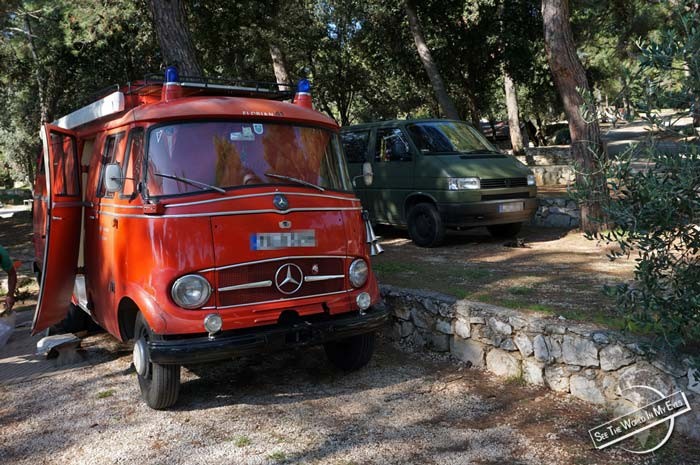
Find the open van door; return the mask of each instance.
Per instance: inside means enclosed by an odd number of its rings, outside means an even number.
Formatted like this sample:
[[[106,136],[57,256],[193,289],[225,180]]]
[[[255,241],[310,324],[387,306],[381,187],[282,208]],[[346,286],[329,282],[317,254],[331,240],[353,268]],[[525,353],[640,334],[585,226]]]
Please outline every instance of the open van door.
[[[47,186],[48,202],[46,225],[46,236],[39,294],[32,327],[32,335],[61,321],[65,318],[70,307],[75,278],[77,270],[81,227],[82,203],[80,176],[81,169],[78,154],[76,133],[45,123],[41,134],[44,150],[44,162]]]

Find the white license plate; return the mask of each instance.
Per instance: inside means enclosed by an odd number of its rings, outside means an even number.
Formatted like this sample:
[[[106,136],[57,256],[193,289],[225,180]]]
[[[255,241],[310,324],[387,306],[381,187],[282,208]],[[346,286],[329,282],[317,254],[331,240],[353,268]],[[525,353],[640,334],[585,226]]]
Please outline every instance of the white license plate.
[[[257,233],[251,234],[251,250],[272,250],[285,248],[302,247],[314,247],[316,244],[314,230],[301,230],[299,231],[264,233]]]
[[[523,211],[523,202],[510,202],[512,203],[507,203],[499,204],[499,213],[506,213]]]

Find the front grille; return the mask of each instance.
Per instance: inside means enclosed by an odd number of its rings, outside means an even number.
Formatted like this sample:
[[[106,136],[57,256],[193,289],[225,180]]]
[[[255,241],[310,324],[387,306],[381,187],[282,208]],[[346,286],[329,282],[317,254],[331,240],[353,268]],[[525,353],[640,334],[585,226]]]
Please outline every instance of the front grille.
[[[481,179],[481,188],[484,189],[507,188],[514,187],[527,187],[527,177],[520,177],[518,178],[501,178],[485,179]]]
[[[482,195],[481,198],[483,201],[496,200],[520,199],[529,198],[529,192],[519,192],[517,193],[498,194],[486,195]]]
[[[268,287],[224,291],[219,293],[220,306],[229,306],[268,301],[284,298],[294,298],[343,291],[345,279],[341,278],[311,282],[303,282],[299,290],[292,294],[285,294],[279,291],[275,285],[275,275],[280,267],[291,262],[298,266],[306,276],[344,275],[344,260],[340,258],[324,258],[286,258],[268,262],[247,264],[219,271],[218,282],[220,288],[270,280],[273,284]],[[314,265],[318,265],[318,270],[315,274],[312,269]]]

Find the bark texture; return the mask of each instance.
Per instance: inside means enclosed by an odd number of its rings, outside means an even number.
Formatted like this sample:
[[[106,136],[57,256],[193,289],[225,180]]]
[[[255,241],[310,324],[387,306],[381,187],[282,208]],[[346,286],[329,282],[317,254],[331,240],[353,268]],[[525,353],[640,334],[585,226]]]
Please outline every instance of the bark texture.
[[[164,66],[177,66],[180,74],[184,76],[202,76],[202,70],[199,64],[188,26],[184,3],[180,0],[149,0],[149,5],[160,47]]]
[[[415,6],[412,0],[406,0],[404,5],[409,22],[410,29],[413,36],[417,51],[420,59],[427,73],[437,99],[442,111],[447,118],[454,119],[459,119],[459,114],[454,103],[447,92],[445,85],[423,36],[417,15]]]
[[[287,67],[286,61],[283,53],[277,44],[273,43],[269,43],[269,48],[273,66],[274,73],[278,84],[291,84],[291,81]],[[279,86],[280,90],[289,90],[286,86]]]
[[[583,66],[577,56],[571,29],[568,0],[542,0],[542,11],[544,27],[545,46],[550,67],[555,83],[562,100],[567,118],[571,137],[571,153],[581,170],[577,175],[577,183],[593,185],[594,197],[581,205],[581,230],[591,232],[596,230],[602,225],[591,220],[602,217],[598,198],[607,194],[606,181],[599,171],[605,157],[604,149],[601,142],[599,125],[596,117],[591,117],[588,122],[581,113],[581,106],[584,102],[579,90],[590,91]]]
[[[45,79],[42,78],[42,74],[40,70],[40,64],[37,53],[29,15],[25,13],[24,18],[24,23],[25,31],[30,47],[31,56],[34,63],[34,69],[35,79],[37,83],[37,89],[39,102],[41,123],[42,125],[50,121],[51,117],[48,103],[47,102],[47,92]]]
[[[524,153],[523,140],[520,128],[519,109],[515,85],[512,79],[508,73],[504,71],[504,82],[510,137],[513,153],[513,154],[520,155]]]

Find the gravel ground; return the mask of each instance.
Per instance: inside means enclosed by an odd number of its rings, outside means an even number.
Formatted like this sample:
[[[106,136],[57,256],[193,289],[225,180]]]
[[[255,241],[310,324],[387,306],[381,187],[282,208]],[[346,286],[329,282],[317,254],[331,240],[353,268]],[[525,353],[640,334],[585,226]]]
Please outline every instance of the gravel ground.
[[[619,450],[594,451],[586,430],[609,419],[607,415],[569,397],[499,379],[481,371],[464,368],[448,358],[406,353],[382,341],[370,366],[354,374],[341,374],[331,369],[318,348],[183,369],[183,382],[179,404],[170,411],[152,411],[141,401],[127,346],[120,345],[105,333],[85,338],[83,356],[93,365],[52,374],[41,378],[0,387],[0,464],[97,464],[128,463],[151,464],[258,464],[297,463],[339,465],[381,463],[490,464],[590,464],[657,463],[658,457],[638,458]],[[699,463],[677,457],[683,445],[678,441],[666,447],[663,463]]]

